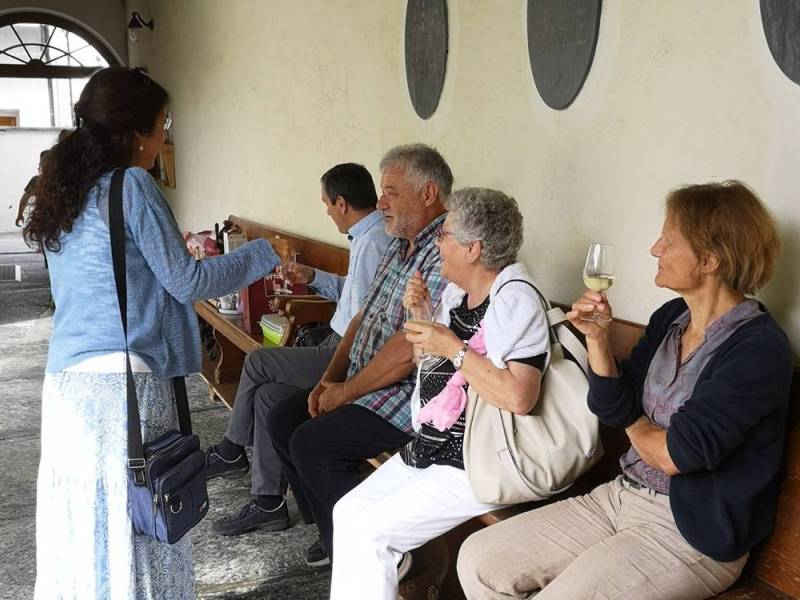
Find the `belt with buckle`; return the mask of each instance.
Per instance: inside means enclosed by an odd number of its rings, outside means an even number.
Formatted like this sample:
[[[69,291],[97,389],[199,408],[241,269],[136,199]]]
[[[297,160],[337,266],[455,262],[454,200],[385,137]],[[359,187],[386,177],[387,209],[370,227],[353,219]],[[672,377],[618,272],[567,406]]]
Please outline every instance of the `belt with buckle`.
[[[665,494],[638,482],[634,480],[625,474],[623,474],[623,479],[626,484],[631,488],[637,490],[644,491],[658,495],[665,495]]]

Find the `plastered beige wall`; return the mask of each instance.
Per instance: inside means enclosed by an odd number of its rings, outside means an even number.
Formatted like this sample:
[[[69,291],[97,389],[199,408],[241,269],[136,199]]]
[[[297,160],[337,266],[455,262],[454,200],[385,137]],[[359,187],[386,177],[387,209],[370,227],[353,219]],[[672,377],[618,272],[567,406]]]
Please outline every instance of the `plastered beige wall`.
[[[156,31],[130,51],[132,60],[146,65],[173,95],[178,188],[168,195],[185,227],[199,228],[234,213],[333,243],[343,242],[323,213],[318,196],[318,175],[335,162],[354,160],[365,163],[376,177],[380,153],[396,143],[422,141],[436,145],[451,163],[458,184],[498,187],[517,197],[527,221],[522,256],[543,288],[554,300],[569,301],[581,290],[580,270],[587,241],[614,242],[618,251],[617,281],[610,294],[617,316],[642,322],[669,294],[651,283],[656,264],[647,251],[660,230],[664,194],[677,184],[741,177],[764,197],[780,223],[786,250],[774,282],[762,295],[795,341],[800,333],[800,297],[797,264],[800,253],[800,182],[797,175],[800,146],[800,89],[781,73],[768,52],[756,0],[605,0],[593,68],[579,97],[567,111],[552,111],[540,100],[532,80],[527,55],[524,0],[450,0],[450,52],[445,87],[438,111],[428,122],[417,118],[408,99],[403,65],[404,2],[400,0],[202,1],[128,2],[156,19]]]
[[[32,177],[38,173],[39,153],[55,144],[59,129],[34,129],[0,128],[0,233],[20,232],[15,223],[20,199],[26,186]]]

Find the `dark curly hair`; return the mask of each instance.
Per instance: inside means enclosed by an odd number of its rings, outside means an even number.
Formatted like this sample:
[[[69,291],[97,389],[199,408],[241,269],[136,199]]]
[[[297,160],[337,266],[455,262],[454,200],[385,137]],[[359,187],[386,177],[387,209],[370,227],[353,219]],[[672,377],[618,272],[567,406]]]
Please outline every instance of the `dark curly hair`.
[[[96,72],[86,84],[74,109],[78,127],[54,146],[47,154],[34,190],[35,204],[23,232],[26,242],[31,246],[58,252],[61,247],[60,240],[63,233],[69,233],[84,207],[87,193],[102,174],[114,168],[131,165],[135,134],[149,135],[153,130],[160,111],[167,105],[168,93],[144,72],[132,68],[110,67]]]

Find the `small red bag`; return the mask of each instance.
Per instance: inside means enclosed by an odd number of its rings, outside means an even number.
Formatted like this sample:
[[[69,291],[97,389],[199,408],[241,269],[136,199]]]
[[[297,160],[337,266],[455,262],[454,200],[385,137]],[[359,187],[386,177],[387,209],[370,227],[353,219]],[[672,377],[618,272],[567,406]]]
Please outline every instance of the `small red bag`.
[[[262,334],[260,325],[261,317],[265,314],[271,314],[277,312],[273,305],[273,300],[278,294],[274,291],[281,286],[281,279],[268,276],[253,283],[240,291],[240,302],[244,328],[251,335],[258,336]],[[293,295],[304,295],[309,293],[307,285],[298,283],[289,285]]]

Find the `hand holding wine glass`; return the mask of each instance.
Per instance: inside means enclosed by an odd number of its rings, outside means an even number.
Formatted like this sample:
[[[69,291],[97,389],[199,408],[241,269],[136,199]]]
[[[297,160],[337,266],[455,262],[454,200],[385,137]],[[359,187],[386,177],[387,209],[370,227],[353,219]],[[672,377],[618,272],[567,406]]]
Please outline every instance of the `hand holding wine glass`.
[[[292,283],[297,264],[296,260],[299,253],[291,252],[279,267],[282,280],[282,287],[276,291],[276,293],[285,294],[293,294],[290,285]]]
[[[609,244],[591,243],[588,248],[583,274],[583,283],[591,290],[600,294],[602,299],[606,300],[604,292],[610,288],[614,281],[613,246]],[[581,315],[580,319],[594,321],[610,321],[611,318],[598,312],[596,306],[590,315]]]
[[[303,284],[309,284],[314,280],[315,272],[314,268],[304,264],[295,261],[292,269],[285,274],[288,276],[290,284],[294,284],[298,283]]]
[[[416,271],[409,281],[405,292],[403,301],[406,315],[406,322],[431,323],[433,320],[433,314],[431,298],[429,291],[419,271]],[[419,364],[432,358],[430,355],[419,351],[415,348],[415,358]]]
[[[571,309],[564,315],[574,327],[583,334],[587,342],[591,340],[599,340],[605,336],[611,323],[612,308],[603,294],[588,289],[571,305]],[[598,313],[602,318],[596,320],[592,319],[593,313]]]

